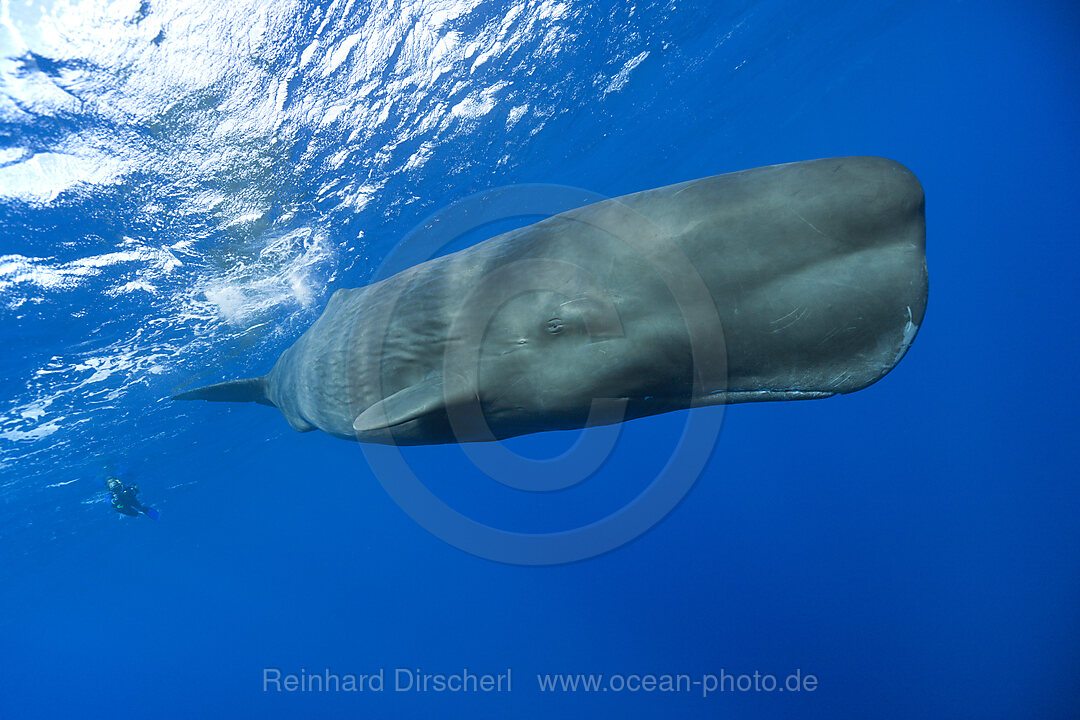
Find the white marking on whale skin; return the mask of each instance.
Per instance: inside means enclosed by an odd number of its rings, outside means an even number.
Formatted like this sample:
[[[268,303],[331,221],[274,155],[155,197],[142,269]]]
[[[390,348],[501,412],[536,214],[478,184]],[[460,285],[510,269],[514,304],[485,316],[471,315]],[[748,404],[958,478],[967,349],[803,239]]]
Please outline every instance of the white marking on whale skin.
[[[830,380],[829,385],[832,387],[839,387],[852,376],[849,370],[843,370],[838,373]]]
[[[902,357],[910,346],[920,326],[913,323],[913,317],[911,307],[907,305],[908,320],[904,328],[900,348],[899,348],[893,361],[894,366]]]
[[[789,206],[789,210],[796,216],[817,233],[826,239],[832,240],[829,236],[818,228],[800,213],[792,207]]]
[[[687,190],[693,188],[693,182],[685,182],[683,187],[674,193],[672,197],[673,199],[677,197]]]
[[[858,329],[855,327],[848,327],[844,328],[836,327],[829,331],[816,345],[820,346],[827,342],[840,333],[845,332],[849,332]]]
[[[790,327],[806,316],[809,311],[807,307],[803,306],[798,306],[788,313],[781,317],[769,322],[770,326],[774,326],[769,333],[776,333],[784,330]],[[790,319],[787,323],[783,321]]]
[[[742,390],[731,389],[722,391],[716,391],[705,394],[696,398],[697,402],[704,404],[721,405],[762,401],[816,399],[823,399],[835,395],[835,391],[816,391],[781,389]]]

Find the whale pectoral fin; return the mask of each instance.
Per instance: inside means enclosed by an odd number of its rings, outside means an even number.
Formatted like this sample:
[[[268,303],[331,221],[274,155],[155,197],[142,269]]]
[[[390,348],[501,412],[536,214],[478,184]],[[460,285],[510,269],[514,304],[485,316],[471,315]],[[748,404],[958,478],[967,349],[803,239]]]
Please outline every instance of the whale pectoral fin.
[[[353,426],[355,432],[359,433],[372,432],[392,428],[445,408],[447,403],[442,378],[435,378],[408,387],[370,406],[355,419]]]

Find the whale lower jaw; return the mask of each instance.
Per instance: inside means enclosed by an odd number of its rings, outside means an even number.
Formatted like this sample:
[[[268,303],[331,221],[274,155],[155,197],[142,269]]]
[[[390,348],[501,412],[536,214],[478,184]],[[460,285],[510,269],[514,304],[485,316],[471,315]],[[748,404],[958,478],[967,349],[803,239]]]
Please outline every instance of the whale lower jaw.
[[[834,396],[837,392],[788,390],[728,390],[709,394],[696,399],[694,404],[711,405],[757,402],[820,399]]]

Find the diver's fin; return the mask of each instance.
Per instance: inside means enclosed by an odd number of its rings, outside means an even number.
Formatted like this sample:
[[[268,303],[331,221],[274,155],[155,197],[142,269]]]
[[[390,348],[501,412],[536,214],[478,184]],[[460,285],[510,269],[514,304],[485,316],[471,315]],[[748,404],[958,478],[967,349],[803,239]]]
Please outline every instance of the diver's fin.
[[[160,516],[159,512],[153,508],[146,508],[144,511],[149,518],[153,520],[158,520]]]
[[[172,400],[200,400],[230,402],[254,402],[266,405],[275,406],[268,396],[268,380],[267,376],[230,381],[211,385],[179,393],[172,396]]]
[[[458,404],[447,400],[445,393],[443,378],[433,378],[405,388],[370,406],[355,419],[353,427],[356,433],[366,433],[393,428],[431,413],[444,410],[450,404]],[[467,397],[462,397],[458,402],[475,401],[475,395],[469,393]]]

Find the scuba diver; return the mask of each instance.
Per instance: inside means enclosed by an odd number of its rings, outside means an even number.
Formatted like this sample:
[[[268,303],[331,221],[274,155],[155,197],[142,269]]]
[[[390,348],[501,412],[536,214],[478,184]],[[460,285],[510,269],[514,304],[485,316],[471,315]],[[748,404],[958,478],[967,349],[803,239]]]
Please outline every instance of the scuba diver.
[[[109,477],[105,483],[106,488],[110,495],[111,504],[118,512],[130,516],[135,517],[142,513],[155,520],[159,517],[158,511],[139,502],[136,496],[139,491],[136,484],[125,485],[116,477]]]

